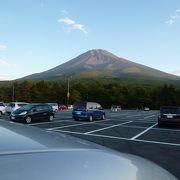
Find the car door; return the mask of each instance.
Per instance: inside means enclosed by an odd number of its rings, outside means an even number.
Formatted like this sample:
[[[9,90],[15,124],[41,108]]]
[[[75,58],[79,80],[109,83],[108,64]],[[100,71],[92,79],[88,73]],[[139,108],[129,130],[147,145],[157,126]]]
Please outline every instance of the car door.
[[[47,120],[49,117],[50,113],[50,109],[48,108],[53,108],[48,106],[49,105],[41,105],[41,117],[43,120]],[[53,112],[53,109],[52,110]]]
[[[95,119],[99,119],[101,116],[101,114],[98,108],[97,103],[93,103],[91,104],[93,115],[94,120]]]
[[[32,116],[33,120],[38,121],[42,120],[44,118],[43,115],[43,107],[40,105],[35,106],[32,110]]]
[[[96,105],[97,111],[97,118],[100,119],[101,119],[104,112],[103,109],[100,104],[97,103]]]

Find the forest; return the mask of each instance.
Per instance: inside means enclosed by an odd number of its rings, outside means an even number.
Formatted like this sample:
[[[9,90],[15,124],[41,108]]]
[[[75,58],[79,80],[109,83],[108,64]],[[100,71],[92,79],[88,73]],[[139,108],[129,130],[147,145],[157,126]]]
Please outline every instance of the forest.
[[[67,97],[68,87],[69,85],[69,104],[72,104],[77,101],[91,101],[100,103],[104,108],[109,108],[113,104],[121,105],[122,109],[140,109],[147,106],[151,109],[158,109],[164,105],[180,105],[180,87],[174,84],[170,84],[162,83],[154,85],[150,84],[143,84],[134,82],[133,84],[129,83],[124,83],[120,81],[107,80],[94,80],[90,81],[76,80],[71,80],[67,85],[67,80],[51,81],[47,81],[43,80],[39,81],[23,80],[25,81],[12,81],[5,85],[0,84],[0,101],[6,102],[17,101],[30,102],[28,103],[39,102],[56,102],[59,104],[67,104]]]

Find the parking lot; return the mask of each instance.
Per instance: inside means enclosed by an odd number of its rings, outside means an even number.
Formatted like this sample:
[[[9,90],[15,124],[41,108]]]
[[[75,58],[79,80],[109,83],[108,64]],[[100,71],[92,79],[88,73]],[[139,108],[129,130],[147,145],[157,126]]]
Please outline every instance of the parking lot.
[[[106,115],[106,119],[97,121],[90,122],[86,121],[74,121],[71,116],[71,111],[65,111],[57,112],[55,118],[53,122],[39,122],[31,124],[31,126],[35,126],[41,128],[51,131],[70,134],[77,137],[91,141],[116,150],[122,152],[134,154],[143,157],[152,161],[171,172],[173,174],[180,179],[179,163],[180,163],[180,127],[165,127],[161,128],[157,127],[157,111],[123,111],[116,113],[112,113],[107,110]],[[7,119],[7,116],[3,116],[3,118]]]

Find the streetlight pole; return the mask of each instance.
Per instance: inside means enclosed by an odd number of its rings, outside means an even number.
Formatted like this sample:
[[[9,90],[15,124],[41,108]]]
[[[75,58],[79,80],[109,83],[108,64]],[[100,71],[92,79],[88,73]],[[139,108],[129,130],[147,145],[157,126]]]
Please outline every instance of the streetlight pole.
[[[69,89],[69,77],[67,80],[68,85],[67,83],[67,106],[68,108],[70,94]]]
[[[14,102],[14,85],[13,83],[12,92],[12,102]]]

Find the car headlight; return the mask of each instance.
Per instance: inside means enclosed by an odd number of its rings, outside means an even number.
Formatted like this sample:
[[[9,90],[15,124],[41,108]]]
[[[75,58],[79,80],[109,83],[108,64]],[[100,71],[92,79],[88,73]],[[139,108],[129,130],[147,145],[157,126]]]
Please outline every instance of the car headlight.
[[[25,111],[21,113],[18,115],[23,115],[27,114],[27,111]]]

